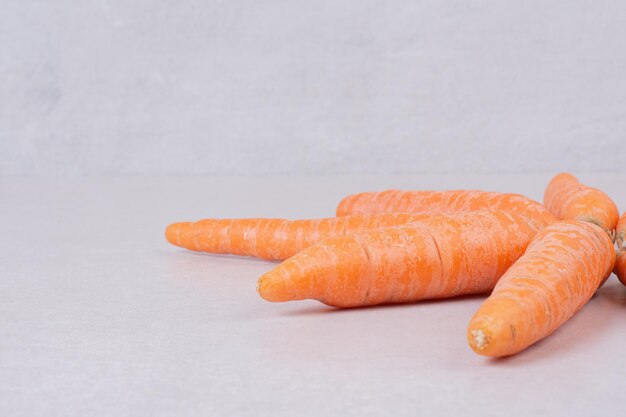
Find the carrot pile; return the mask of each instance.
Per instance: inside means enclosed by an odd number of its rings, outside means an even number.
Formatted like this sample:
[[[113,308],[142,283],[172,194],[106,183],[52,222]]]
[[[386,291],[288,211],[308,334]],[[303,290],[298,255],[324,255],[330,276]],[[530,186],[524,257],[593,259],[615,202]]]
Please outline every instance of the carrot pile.
[[[620,219],[616,205],[605,192],[580,183],[573,175],[564,173],[554,177],[546,187],[543,204],[521,195],[470,190],[434,191],[400,191],[366,192],[345,197],[338,205],[335,217],[311,220],[265,219],[209,219],[171,224],[166,229],[166,239],[172,244],[195,251],[250,256],[282,262],[259,279],[257,289],[262,298],[270,301],[313,299],[334,307],[358,307],[452,297],[467,294],[490,294],[470,321],[467,332],[468,345],[478,354],[496,357],[516,354],[552,333],[584,306],[612,272],[626,285],[626,212]]]

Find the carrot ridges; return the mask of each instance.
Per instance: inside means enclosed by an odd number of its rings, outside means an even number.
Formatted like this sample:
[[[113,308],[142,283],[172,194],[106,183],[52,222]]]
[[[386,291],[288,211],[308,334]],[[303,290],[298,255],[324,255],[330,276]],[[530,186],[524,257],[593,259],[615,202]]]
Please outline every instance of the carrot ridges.
[[[490,291],[500,277],[523,252],[532,237],[547,224],[518,214],[502,211],[477,211],[468,213],[430,215],[419,221],[369,232],[326,239],[305,249],[276,267],[260,278],[258,288],[260,295],[270,301],[285,301],[311,298],[336,307],[349,307],[406,302]]]
[[[367,192],[346,196],[338,205],[336,212],[338,216],[361,214],[392,212],[398,211],[403,212],[417,212],[432,211],[448,213],[456,213],[480,210],[503,210],[515,212],[546,221],[556,221],[555,217],[540,203],[518,194],[509,194],[471,190],[427,191],[411,191],[388,190],[380,192]]]
[[[330,237],[362,232],[406,223],[429,216],[425,213],[377,213],[371,214],[308,220],[294,220],[261,218],[239,219],[206,219],[195,222],[181,222],[168,225],[164,235],[169,243],[191,250],[213,253],[253,256],[270,260],[285,260],[316,242]]]
[[[610,197],[599,189],[593,188],[580,183],[576,177],[567,173],[561,173],[552,178],[544,193],[544,203],[548,210],[561,220],[577,220],[586,221],[597,225],[604,229],[611,235],[617,224],[619,217],[619,213],[615,204]]]
[[[467,334],[469,345],[477,353],[489,356],[503,356],[515,354],[550,334],[566,321],[588,301],[602,282],[611,274],[615,260],[613,245],[607,234],[598,226],[587,222],[575,220],[555,223],[538,233],[529,245],[524,254],[502,277],[491,294],[478,310],[470,322]]]

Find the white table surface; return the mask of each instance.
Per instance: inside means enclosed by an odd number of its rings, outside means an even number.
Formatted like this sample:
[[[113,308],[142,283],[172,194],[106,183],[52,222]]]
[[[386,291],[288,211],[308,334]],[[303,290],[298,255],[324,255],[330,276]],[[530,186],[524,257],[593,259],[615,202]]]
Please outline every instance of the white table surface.
[[[192,253],[165,243],[162,229],[170,222],[213,217],[249,217],[262,216],[299,218],[331,216],[342,194],[390,188],[422,189],[475,188],[524,193],[539,200],[550,175],[531,175],[376,177],[145,178],[25,179],[0,178],[0,416],[167,416],[354,415],[545,416],[625,415],[623,392],[626,381],[626,291],[613,276],[584,309],[554,335],[517,356],[497,361],[474,355],[465,342],[466,325],[484,297],[472,297],[363,309],[337,310],[313,301],[273,304],[260,299],[255,290],[256,279],[275,264],[255,259]],[[625,175],[578,175],[584,181],[608,191],[622,208],[626,208]]]

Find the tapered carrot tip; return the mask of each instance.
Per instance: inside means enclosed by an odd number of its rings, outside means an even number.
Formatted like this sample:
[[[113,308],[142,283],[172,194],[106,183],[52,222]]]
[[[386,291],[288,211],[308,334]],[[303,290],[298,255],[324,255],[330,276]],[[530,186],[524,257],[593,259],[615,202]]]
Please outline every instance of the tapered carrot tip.
[[[261,297],[268,301],[276,302],[280,302],[292,300],[293,296],[292,292],[288,291],[285,278],[279,270],[275,269],[263,275],[259,280],[257,284],[257,290]]]
[[[194,242],[193,229],[193,222],[180,222],[168,225],[165,231],[165,236],[168,242],[174,245],[192,250],[196,250]]]
[[[484,316],[477,320],[472,320],[468,329],[467,337],[470,347],[478,354],[486,356],[506,356],[517,352],[519,350],[513,348],[516,341],[516,317],[524,313],[519,306],[512,302],[504,302],[503,300],[502,304],[494,314],[490,316]]]
[[[470,346],[474,351],[475,353],[486,356],[501,356],[499,347],[494,344],[494,340],[496,341],[502,339],[502,334],[505,334],[504,329],[495,322],[491,325],[485,324],[481,326],[474,326],[468,330],[467,338]],[[514,327],[511,327],[510,332],[510,336],[506,334],[513,340]]]
[[[467,336],[470,347],[477,353],[482,355],[491,356],[493,355],[492,351],[493,349],[492,344],[493,338],[493,334],[490,326],[486,325],[487,326],[477,326],[474,328],[469,329]]]

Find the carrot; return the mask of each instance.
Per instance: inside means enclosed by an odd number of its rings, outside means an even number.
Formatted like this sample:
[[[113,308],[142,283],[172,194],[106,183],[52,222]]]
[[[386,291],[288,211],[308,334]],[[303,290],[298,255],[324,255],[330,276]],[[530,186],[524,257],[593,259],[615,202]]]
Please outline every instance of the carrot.
[[[453,190],[440,192],[436,191],[410,191],[389,190],[381,192],[366,192],[345,197],[337,206],[337,216],[360,214],[391,212],[412,212],[435,211],[454,213],[487,209],[492,210],[504,210],[516,212],[545,221],[555,221],[554,216],[540,203],[518,194],[508,194],[471,190]]]
[[[548,210],[558,218],[564,220],[579,220],[591,222],[601,227],[605,230],[610,233],[614,230],[619,218],[619,213],[615,204],[608,195],[598,189],[590,187],[580,183],[577,178],[570,174],[566,173],[562,173],[557,175],[551,180],[546,189],[544,195],[544,203]]]
[[[311,220],[259,219],[207,219],[196,222],[182,222],[169,225],[166,229],[166,239],[172,244],[192,250],[215,253],[253,256],[269,260],[284,260],[294,255],[312,244],[325,238],[402,224],[428,216],[409,213],[385,213],[383,214],[361,215]]]
[[[626,285],[626,212],[624,212],[618,222],[615,235],[617,248],[616,261],[614,268],[614,272],[622,284]]]
[[[256,289],[264,299],[271,301],[285,301],[311,298],[335,307],[352,307],[391,303],[400,303],[432,298],[450,297],[464,294],[489,292],[499,278],[522,254],[531,238],[547,224],[517,213],[501,211],[478,211],[470,213],[431,215],[417,222],[364,233],[331,238],[310,246],[262,276]]]
[[[610,275],[615,259],[612,241],[603,230],[594,224],[582,221],[572,220],[554,223],[539,233],[529,245],[524,254],[502,277],[492,293],[475,314],[469,325],[467,335],[470,347],[478,354],[490,356],[503,356],[515,354],[552,333],[582,307],[592,296],[602,281]]]

